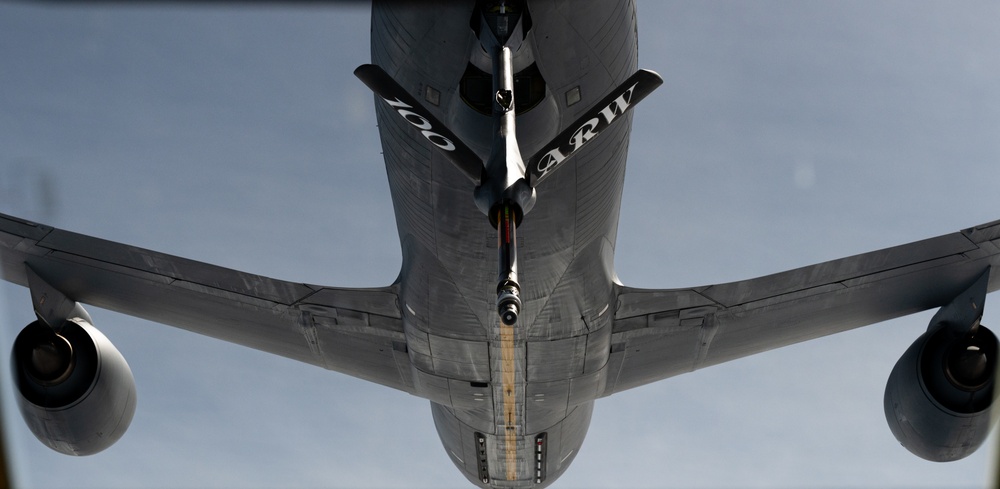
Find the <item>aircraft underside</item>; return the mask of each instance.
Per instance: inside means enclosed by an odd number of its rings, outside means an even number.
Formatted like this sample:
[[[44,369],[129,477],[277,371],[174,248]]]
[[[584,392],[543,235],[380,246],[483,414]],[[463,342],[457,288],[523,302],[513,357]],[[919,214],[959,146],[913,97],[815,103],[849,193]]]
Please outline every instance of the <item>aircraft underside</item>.
[[[404,255],[400,297],[405,309],[403,320],[418,390],[432,401],[435,422],[449,456],[474,483],[506,487],[552,482],[566,468],[578,451],[589,424],[592,402],[604,392],[610,348],[614,279],[612,262],[630,122],[628,113],[536,187],[529,186],[522,155],[531,155],[637,70],[633,5],[595,2],[599,20],[617,28],[598,44],[575,36],[538,43],[536,36],[582,11],[543,3],[526,10],[512,1],[508,15],[464,5],[435,10],[433,17],[392,4],[375,4],[372,31],[387,33],[372,39],[372,61],[405,88],[426,96],[416,101],[439,118],[486,163],[482,182],[473,182],[437,147],[427,145],[428,136],[410,126],[425,125],[397,103],[376,103],[385,159]],[[501,72],[509,73],[514,104],[542,87],[546,96],[526,109],[510,108],[506,127],[500,114],[486,113],[469,100],[493,100],[494,86],[503,91]],[[592,53],[590,66],[570,71],[552,65],[569,44]],[[448,59],[451,72],[427,69],[432,59]],[[511,33],[502,43],[496,39],[498,23],[506,23]],[[583,93],[586,98],[567,106],[563,92]],[[498,80],[477,80],[469,73],[497,73]],[[465,27],[431,29],[428,24]],[[427,131],[441,132],[433,123]]]
[[[372,12],[372,62],[354,71],[373,91],[386,169],[403,257],[398,282],[381,288],[351,289],[280,281],[56,229],[8,216],[0,216],[0,269],[3,279],[29,287],[37,319],[18,335],[12,355],[21,413],[40,441],[62,453],[84,455],[104,450],[124,434],[135,409],[135,384],[125,359],[95,327],[82,302],[197,332],[382,384],[429,400],[435,425],[448,456],[471,482],[482,487],[544,487],[558,479],[580,451],[597,398],[726,361],[931,308],[939,311],[890,374],[883,404],[892,433],[910,451],[928,460],[954,461],[976,450],[990,430],[997,362],[997,338],[980,323],[986,295],[1000,287],[1000,220],[935,238],[739,282],[678,289],[637,289],[618,283],[613,262],[633,107],[663,81],[655,73],[638,69],[634,2],[482,1],[475,3],[374,2]]]

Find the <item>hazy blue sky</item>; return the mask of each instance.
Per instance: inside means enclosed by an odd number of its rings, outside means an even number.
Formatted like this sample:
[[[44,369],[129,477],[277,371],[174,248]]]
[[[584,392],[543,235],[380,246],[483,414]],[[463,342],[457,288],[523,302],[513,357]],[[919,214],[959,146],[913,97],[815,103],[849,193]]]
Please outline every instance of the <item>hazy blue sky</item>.
[[[643,2],[639,4],[640,65],[661,73],[666,83],[637,107],[615,264],[624,284],[646,287],[681,287],[742,279],[942,234],[1000,218],[1000,6],[995,2]],[[0,17],[0,210],[64,228],[281,279],[341,286],[382,286],[395,279],[401,261],[370,94],[350,72],[369,59],[368,8],[84,8],[1,4]],[[426,401],[348,377],[92,307],[93,320],[129,360],[138,385],[139,407],[128,434],[107,452],[80,459],[62,456],[36,443],[15,413],[6,412],[20,478],[28,487],[466,487],[466,481],[447,457],[438,440]],[[954,464],[933,464],[912,456],[895,442],[883,418],[882,397],[886,378],[898,357],[928,324],[929,312],[718,366],[598,401],[588,439],[558,487],[982,487],[991,449]],[[26,289],[4,285],[3,369],[14,334],[33,318]],[[991,296],[983,323],[996,325],[1000,302]]]

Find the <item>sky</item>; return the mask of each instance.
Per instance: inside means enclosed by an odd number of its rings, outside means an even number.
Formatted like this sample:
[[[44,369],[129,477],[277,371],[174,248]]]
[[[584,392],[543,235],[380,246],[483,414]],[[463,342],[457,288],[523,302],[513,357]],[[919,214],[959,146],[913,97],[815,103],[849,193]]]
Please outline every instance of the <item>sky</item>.
[[[997,2],[855,1],[679,2],[639,1],[640,66],[661,73],[665,84],[636,107],[615,264],[622,283],[641,287],[685,287],[744,279],[952,232],[1000,218],[1000,34]],[[293,8],[62,6],[1,3],[0,16],[0,211],[91,235],[286,280],[337,286],[382,286],[395,280],[400,254],[370,94],[351,71],[369,60],[369,11],[365,5]],[[130,429],[116,445],[94,457],[72,458],[50,451],[34,439],[7,404],[4,425],[20,486],[43,488],[467,487],[437,438],[427,401],[343,375],[96,308],[88,308],[94,320],[128,360],[136,379],[139,405]],[[925,462],[898,446],[886,424],[881,403],[886,379],[896,360],[926,327],[933,310],[713,367],[598,400],[590,431],[576,461],[554,487],[983,487],[996,449],[986,446],[964,461],[947,464]],[[27,289],[3,284],[0,369],[18,329],[33,319]],[[995,294],[987,300],[983,324],[997,324],[1000,307]],[[2,396],[10,402],[10,380],[4,375]]]

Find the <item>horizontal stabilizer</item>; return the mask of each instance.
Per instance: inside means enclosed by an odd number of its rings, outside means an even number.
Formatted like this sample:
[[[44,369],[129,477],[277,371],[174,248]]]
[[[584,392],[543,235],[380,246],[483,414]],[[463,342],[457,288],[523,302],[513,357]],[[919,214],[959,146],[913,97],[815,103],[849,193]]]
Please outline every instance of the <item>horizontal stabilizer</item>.
[[[430,142],[442,150],[445,155],[471,180],[478,185],[482,181],[484,169],[483,161],[455,135],[433,116],[411,95],[381,68],[375,65],[367,64],[358,67],[353,73],[380,98],[417,130]]]
[[[639,70],[556,137],[527,161],[528,183],[533,187],[575,153],[586,143],[595,137],[663,83],[662,79],[657,73],[647,70]]]

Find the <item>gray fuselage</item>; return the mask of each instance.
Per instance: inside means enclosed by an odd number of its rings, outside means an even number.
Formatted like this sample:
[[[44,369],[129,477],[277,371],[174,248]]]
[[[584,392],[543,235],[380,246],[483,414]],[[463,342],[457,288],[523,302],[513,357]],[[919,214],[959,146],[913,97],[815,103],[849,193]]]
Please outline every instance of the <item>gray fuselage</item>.
[[[589,424],[594,399],[604,394],[611,349],[611,319],[615,310],[613,258],[631,119],[612,126],[537,187],[537,203],[517,229],[522,312],[516,326],[505,335],[496,313],[497,232],[473,201],[474,184],[443,156],[442,152],[384,103],[377,101],[376,110],[403,256],[400,278],[400,301],[415,393],[431,400],[435,424],[448,455],[474,484],[497,487],[532,487],[550,484],[566,469],[579,450]],[[517,139],[523,156],[532,155],[637,69],[636,11],[633,2],[544,2],[527,4],[529,27],[513,53],[514,72],[525,72],[534,64],[545,84],[544,97],[534,107],[517,114]],[[474,4],[375,2],[372,14],[372,63],[380,66],[485,160],[493,137],[492,119],[463,99],[461,86],[471,67],[490,74],[491,64],[471,26]]]

